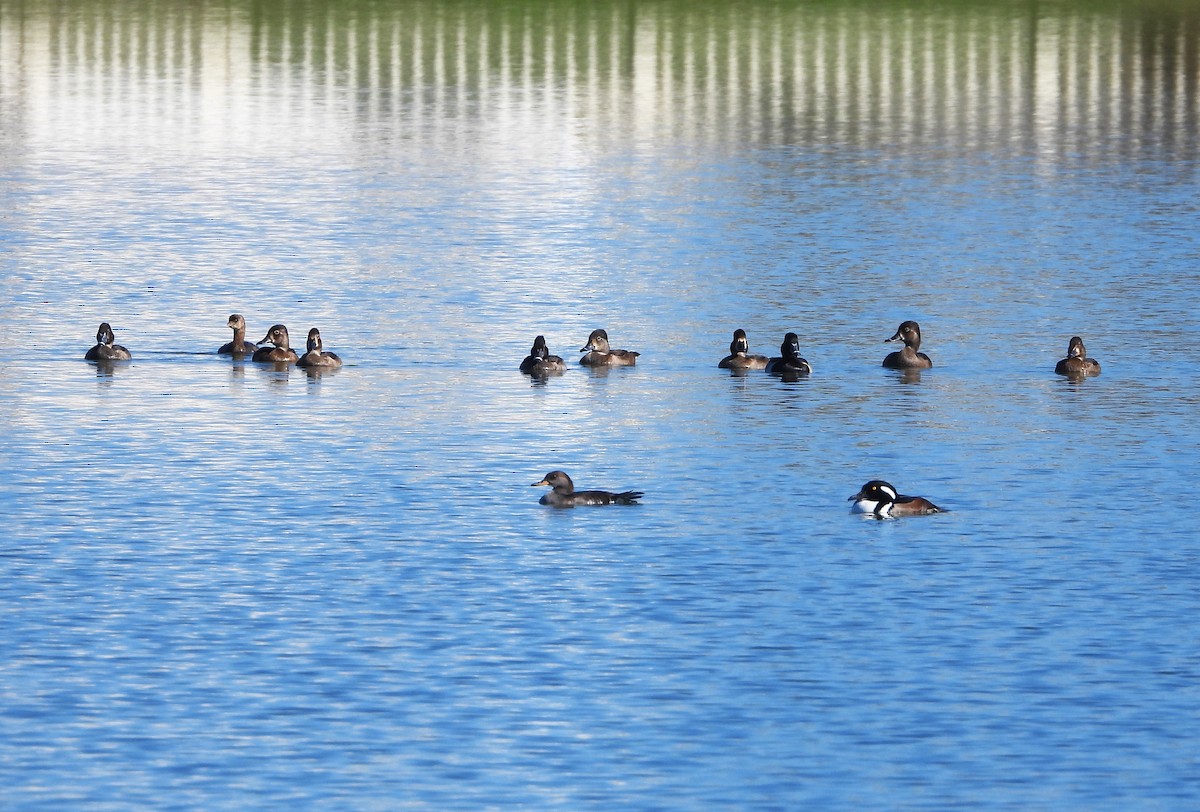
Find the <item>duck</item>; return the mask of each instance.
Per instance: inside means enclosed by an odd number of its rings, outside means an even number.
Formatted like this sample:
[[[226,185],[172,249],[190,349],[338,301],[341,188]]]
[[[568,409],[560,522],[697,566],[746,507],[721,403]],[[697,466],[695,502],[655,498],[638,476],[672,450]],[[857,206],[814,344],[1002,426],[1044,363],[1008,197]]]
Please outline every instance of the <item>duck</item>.
[[[1101,364],[1094,359],[1088,358],[1086,348],[1080,336],[1072,336],[1069,341],[1067,356],[1059,361],[1054,369],[1056,374],[1072,377],[1084,377],[1100,375],[1101,370]]]
[[[267,332],[263,339],[258,342],[259,346],[252,356],[253,362],[270,363],[294,363],[298,361],[298,356],[290,347],[288,331],[284,324],[275,324]],[[271,347],[260,346],[268,343],[274,345]]]
[[[766,367],[767,374],[797,377],[807,375],[812,372],[811,366],[804,358],[800,356],[798,336],[795,332],[787,332],[780,347],[781,357],[772,357]]]
[[[530,486],[549,486],[553,489],[539,499],[540,504],[556,507],[567,507],[618,504],[623,505],[637,504],[637,500],[645,495],[641,491],[629,491],[618,493],[597,490],[575,491],[573,480],[562,470],[555,470],[546,474],[544,478]]]
[[[96,335],[96,344],[85,353],[85,360],[100,361],[130,360],[132,356],[129,350],[125,347],[114,343],[115,337],[113,330],[108,322],[103,322],[99,325]]]
[[[858,493],[847,499],[853,501],[852,512],[870,515],[876,518],[891,518],[926,515],[937,513],[947,512],[924,497],[900,495],[890,483],[882,480],[871,480],[862,486]]]
[[[635,365],[640,353],[621,349],[611,349],[606,331],[602,329],[596,329],[590,333],[587,344],[579,351],[586,353],[580,360],[580,364],[587,366],[614,366]]]
[[[750,354],[746,332],[739,328],[734,331],[732,340],[729,347],[729,354],[719,362],[718,367],[722,369],[741,370],[753,370],[764,369],[768,364],[767,356]]]
[[[220,347],[217,354],[232,355],[239,357],[248,354],[253,355],[257,349],[256,345],[251,342],[245,340],[246,324],[244,317],[240,314],[235,313],[230,315],[227,321],[227,326],[233,330],[233,340]]]
[[[565,369],[564,361],[561,357],[550,354],[544,336],[538,335],[535,339],[529,354],[521,363],[519,368],[520,372],[536,376],[562,375]]]
[[[900,340],[904,342],[905,346],[903,350],[890,353],[882,362],[883,367],[894,369],[925,369],[932,368],[933,364],[929,356],[919,351],[921,340],[920,326],[917,322],[909,320],[901,323],[896,332],[891,338],[885,339],[885,343]]]
[[[342,367],[342,361],[337,354],[323,351],[322,339],[318,329],[314,327],[309,330],[307,338],[306,351],[305,355],[299,358],[296,363],[299,367],[330,369],[334,369]]]

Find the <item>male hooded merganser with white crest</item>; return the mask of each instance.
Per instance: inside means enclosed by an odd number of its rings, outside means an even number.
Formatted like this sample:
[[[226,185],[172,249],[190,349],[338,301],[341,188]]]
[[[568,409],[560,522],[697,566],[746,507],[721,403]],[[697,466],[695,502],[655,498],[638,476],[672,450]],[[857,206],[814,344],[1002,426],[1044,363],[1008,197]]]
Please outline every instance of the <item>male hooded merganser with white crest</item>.
[[[618,504],[623,505],[635,504],[644,494],[638,491],[629,491],[618,493],[597,490],[575,491],[571,478],[563,471],[556,470],[550,472],[540,481],[532,484],[532,486],[549,486],[553,489],[541,497],[539,503],[556,507],[567,507]]]
[[[780,346],[781,356],[771,358],[766,367],[766,371],[770,374],[791,377],[797,377],[810,374],[812,370],[808,362],[800,356],[798,336],[795,332],[788,332]]]
[[[901,323],[896,332],[891,338],[885,339],[885,343],[900,340],[905,344],[903,350],[894,352],[887,355],[882,363],[883,367],[894,369],[927,369],[933,366],[932,362],[928,355],[919,352],[921,340],[920,326],[917,322],[909,320]]]
[[[314,327],[308,332],[306,349],[306,353],[296,361],[298,366],[308,368],[336,369],[342,366],[342,361],[337,354],[324,351],[321,336],[318,329]]]
[[[747,335],[745,331],[739,328],[734,331],[732,340],[729,347],[729,354],[719,362],[718,367],[723,369],[740,370],[754,370],[766,368],[768,361],[767,356],[750,354]]]
[[[947,512],[923,497],[899,495],[895,488],[888,482],[880,480],[868,481],[855,495],[849,497],[848,501],[853,501],[852,512],[868,514],[878,518],[893,518]]]
[[[249,354],[253,355],[258,347],[253,343],[245,340],[247,326],[244,317],[236,313],[229,316],[227,326],[233,330],[233,340],[220,348],[217,354],[226,354],[238,357]]]
[[[1067,356],[1058,362],[1055,369],[1056,374],[1072,377],[1084,377],[1100,375],[1101,370],[1100,363],[1094,359],[1087,357],[1086,348],[1081,337],[1073,336],[1069,341]]]
[[[297,354],[290,347],[288,331],[284,324],[276,324],[270,328],[252,357],[253,362],[272,363],[294,363],[299,360]],[[271,347],[260,346],[268,343],[274,345]]]
[[[580,364],[587,366],[611,366],[634,365],[640,353],[621,349],[611,349],[606,331],[602,329],[596,329],[591,332],[587,344],[579,351],[587,353],[580,360]]]
[[[538,335],[535,339],[529,354],[522,362],[519,368],[520,372],[536,376],[545,376],[562,374],[565,369],[564,361],[561,357],[550,354],[546,341],[542,335]]]
[[[115,336],[109,322],[101,322],[96,334],[96,344],[85,353],[85,360],[100,361],[130,360],[132,356],[128,349],[123,346],[115,344]]]

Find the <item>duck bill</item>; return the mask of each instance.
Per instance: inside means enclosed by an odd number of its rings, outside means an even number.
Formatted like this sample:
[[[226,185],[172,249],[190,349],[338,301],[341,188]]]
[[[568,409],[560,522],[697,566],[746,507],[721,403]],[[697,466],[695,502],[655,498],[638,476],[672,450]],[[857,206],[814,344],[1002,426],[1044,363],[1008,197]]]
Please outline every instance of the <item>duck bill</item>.
[[[545,486],[549,486],[551,484],[544,479],[542,481],[536,482],[531,484],[531,487]]]
[[[885,339],[883,343],[887,343],[901,340],[902,336],[900,332],[898,332],[891,337],[886,339]]]

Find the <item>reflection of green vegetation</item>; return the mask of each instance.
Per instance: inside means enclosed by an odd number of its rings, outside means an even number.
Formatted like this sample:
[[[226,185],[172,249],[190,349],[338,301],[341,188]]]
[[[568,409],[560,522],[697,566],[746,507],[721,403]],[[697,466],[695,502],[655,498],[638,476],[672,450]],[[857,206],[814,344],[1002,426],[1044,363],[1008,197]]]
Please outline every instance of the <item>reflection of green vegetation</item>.
[[[246,5],[255,57],[266,55],[275,62],[311,62],[314,55],[332,59],[331,68],[340,76],[362,78],[370,74],[383,83],[419,76],[447,78],[459,74],[468,82],[481,71],[534,71],[543,76],[564,74],[569,63],[591,58],[607,65],[627,64],[631,52],[633,11],[630,3],[611,4],[586,2],[536,3],[410,3],[396,4],[364,0],[360,2],[312,2],[298,10],[292,4],[252,2]],[[584,48],[579,40],[581,30],[591,39]]]
[[[114,68],[196,83],[211,65],[218,80],[234,75],[277,90],[281,75],[302,95],[317,97],[337,88],[338,98],[378,115],[398,111],[443,115],[506,93],[509,104],[571,93],[570,115],[595,119],[600,115],[658,117],[669,126],[710,125],[773,131],[780,137],[857,140],[863,132],[880,139],[1002,128],[1017,120],[1027,129],[1035,117],[1053,109],[1069,131],[1093,125],[1094,111],[1135,110],[1155,129],[1181,122],[1190,133],[1196,130],[1196,66],[1200,59],[1200,4],[1189,0],[1063,0],[1051,3],[1032,0],[839,0],[735,2],[563,0],[559,2],[316,0],[300,3],[253,0],[201,3],[97,1],[69,4],[26,2],[0,16],[9,43],[23,36],[48,38],[51,61],[101,74]]]
[[[708,57],[715,40],[719,60],[752,42],[785,39],[790,45],[836,25],[854,33],[903,28],[964,31],[1032,27],[1051,22],[1067,26],[1081,21],[1103,25],[1134,20],[1144,30],[1180,34],[1193,44],[1200,38],[1200,4],[1190,0],[1149,0],[1131,5],[1127,0],[990,0],[812,0],[796,3],[762,0],[715,1],[667,0],[645,3],[628,0],[560,0],[553,2],[468,0],[404,2],[389,0],[309,0],[303,3],[255,0],[185,3],[99,1],[71,3],[68,13],[56,2],[8,4],[0,0],[0,25],[12,26],[15,20],[40,17],[84,28],[83,44],[124,27],[149,32],[129,39],[135,48],[151,39],[161,48],[195,46],[194,30],[200,26],[243,25],[250,31],[251,57],[285,63],[327,62],[341,77],[361,76],[374,65],[389,71],[397,53],[414,67],[443,71],[531,70],[557,76],[586,65],[601,65],[606,72],[631,70],[636,38],[646,36],[675,59],[686,53]],[[1156,48],[1156,36],[1141,44]]]

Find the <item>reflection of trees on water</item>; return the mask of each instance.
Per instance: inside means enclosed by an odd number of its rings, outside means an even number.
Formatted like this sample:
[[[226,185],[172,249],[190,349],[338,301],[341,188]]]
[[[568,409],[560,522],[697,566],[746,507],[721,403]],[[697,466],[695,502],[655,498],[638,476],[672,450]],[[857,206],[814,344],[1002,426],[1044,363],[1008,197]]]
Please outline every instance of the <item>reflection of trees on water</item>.
[[[536,120],[602,140],[614,132],[730,142],[875,145],[936,142],[968,148],[1012,144],[1023,148],[1102,155],[1147,148],[1195,154],[1200,73],[1200,11],[1185,2],[1132,11],[1117,4],[919,4],[824,3],[785,8],[773,3],[627,3],[351,2],[128,5],[114,1],[71,6],[27,4],[0,19],[0,97],[11,111],[35,103],[34,92],[125,94],[132,103],[165,104],[193,94],[197,117],[205,104],[252,99],[258,116],[274,116],[281,105],[341,110],[350,115],[360,136],[389,139],[444,137],[425,128],[433,119]]]

